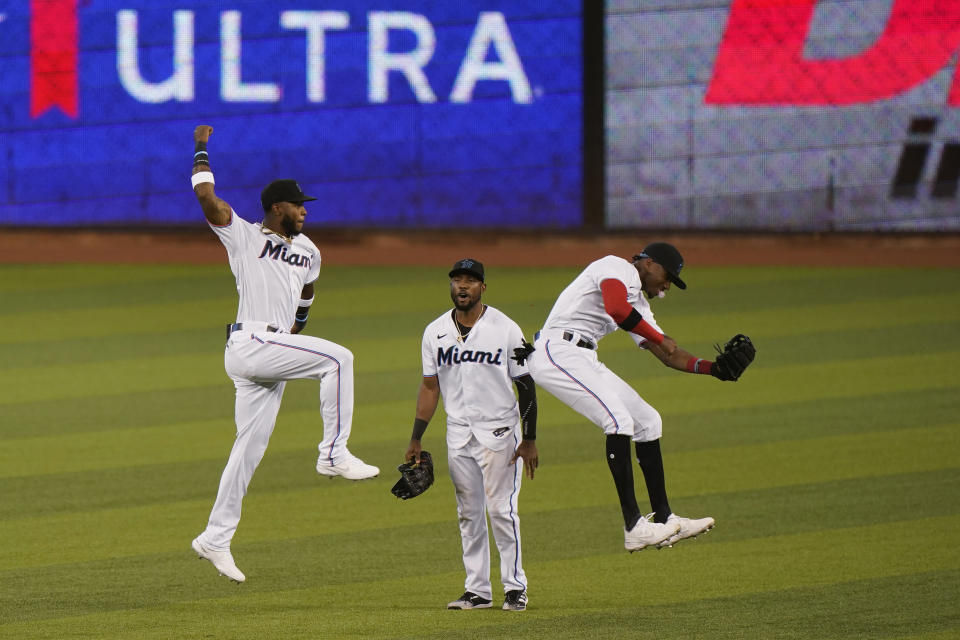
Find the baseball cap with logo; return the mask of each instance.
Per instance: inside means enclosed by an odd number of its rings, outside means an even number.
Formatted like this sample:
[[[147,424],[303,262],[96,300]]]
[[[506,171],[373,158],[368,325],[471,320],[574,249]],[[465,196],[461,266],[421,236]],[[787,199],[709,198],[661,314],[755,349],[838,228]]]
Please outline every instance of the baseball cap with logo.
[[[679,251],[671,244],[664,242],[654,242],[647,245],[640,254],[633,256],[634,260],[642,258],[650,258],[663,267],[667,273],[669,280],[681,289],[686,289],[686,284],[679,276],[683,266],[683,258]]]
[[[452,278],[455,274],[465,273],[473,276],[477,278],[482,282],[484,281],[484,268],[481,262],[471,259],[462,259],[454,264],[452,269],[448,275]]]
[[[268,212],[274,203],[287,202],[298,204],[308,201],[313,201],[318,199],[305,195],[297,182],[291,179],[280,179],[272,182],[265,187],[261,193],[261,205],[264,211]]]

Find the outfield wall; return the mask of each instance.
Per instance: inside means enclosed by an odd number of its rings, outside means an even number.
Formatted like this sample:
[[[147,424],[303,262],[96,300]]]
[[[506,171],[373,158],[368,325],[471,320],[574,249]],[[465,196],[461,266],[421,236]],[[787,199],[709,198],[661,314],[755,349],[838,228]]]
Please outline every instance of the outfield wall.
[[[960,80],[956,77],[955,55],[960,47],[960,3],[926,0],[606,0],[607,226],[706,229],[828,230],[959,230],[958,191],[960,168]]]

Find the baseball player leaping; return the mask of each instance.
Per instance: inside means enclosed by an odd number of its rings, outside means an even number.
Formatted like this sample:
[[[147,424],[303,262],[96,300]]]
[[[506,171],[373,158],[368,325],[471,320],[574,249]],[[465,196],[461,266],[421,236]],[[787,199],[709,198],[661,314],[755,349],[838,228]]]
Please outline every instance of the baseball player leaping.
[[[560,294],[541,331],[536,334],[534,348],[517,354],[520,359],[527,356],[529,369],[535,382],[600,427],[606,435],[606,458],[618,492],[624,522],[625,548],[632,552],[651,546],[666,547],[714,527],[714,518],[690,519],[674,515],[668,502],[659,440],[662,432],[661,416],[636,391],[599,361],[596,351],[598,341],[618,328],[625,329],[639,346],[648,350],[669,367],[692,373],[711,373],[712,363],[695,357],[678,347],[675,341],[659,329],[644,294],[649,298],[663,297],[673,284],[684,290],[686,286],[679,276],[683,263],[679,250],[669,244],[655,241],[630,261],[614,256],[607,256],[592,263]],[[630,449],[631,439],[645,480],[653,514],[642,517],[635,497]]]
[[[504,592],[503,610],[524,611],[527,605],[527,583],[521,560],[521,546],[517,508],[523,465],[532,479],[539,462],[535,440],[536,418],[536,389],[525,367],[509,359],[515,348],[520,348],[524,337],[519,326],[502,312],[480,301],[485,288],[483,264],[467,258],[456,263],[450,273],[450,294],[455,307],[427,325],[422,340],[423,377],[418,394],[413,433],[404,459],[420,461],[421,439],[442,395],[447,416],[447,440],[449,470],[456,492],[466,580],[464,594],[447,605],[449,609],[491,608],[492,600],[487,512],[500,557],[500,574]],[[519,404],[512,389],[517,386]]]
[[[360,460],[347,450],[353,414],[353,355],[348,349],[327,340],[300,334],[305,325],[314,294],[314,284],[322,262],[316,244],[300,233],[307,213],[302,203],[316,199],[305,195],[294,180],[274,180],[261,193],[264,216],[262,223],[252,224],[237,216],[229,204],[216,196],[206,147],[213,129],[201,124],[194,131],[195,148],[192,185],[207,221],[225,247],[240,297],[236,321],[228,326],[224,360],[226,371],[236,387],[235,410],[237,433],[206,528],[192,543],[192,548],[222,574],[240,583],[246,580],[230,553],[230,544],[241,517],[241,503],[251,479],[266,450],[275,423],[286,380],[310,378],[320,381],[320,404],[324,430],[316,469],[321,475],[359,480],[377,476],[379,469]]]

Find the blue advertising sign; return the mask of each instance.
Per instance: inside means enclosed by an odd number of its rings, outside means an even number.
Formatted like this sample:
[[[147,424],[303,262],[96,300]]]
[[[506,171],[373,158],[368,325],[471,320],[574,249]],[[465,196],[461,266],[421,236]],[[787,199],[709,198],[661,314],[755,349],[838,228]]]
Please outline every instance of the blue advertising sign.
[[[201,218],[189,184],[194,126],[209,123],[214,129],[209,148],[218,193],[244,217],[259,220],[259,192],[272,178],[293,178],[320,200],[310,205],[311,223],[342,227],[577,227],[582,220],[582,70],[580,0],[486,0],[363,0],[317,1],[25,0],[0,4],[0,94],[0,226],[194,225]]]

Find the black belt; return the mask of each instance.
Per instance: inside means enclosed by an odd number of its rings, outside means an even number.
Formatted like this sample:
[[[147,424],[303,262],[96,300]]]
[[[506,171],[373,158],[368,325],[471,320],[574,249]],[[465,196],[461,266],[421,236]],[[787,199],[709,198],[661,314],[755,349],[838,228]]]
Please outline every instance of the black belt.
[[[227,339],[233,332],[237,331],[242,330],[244,326],[243,323],[235,323],[226,325],[226,333]],[[264,331],[271,332],[276,332],[280,329],[273,325],[267,325]]]
[[[596,346],[591,342],[585,339],[581,339],[575,343],[577,347],[586,348],[586,349],[595,350]],[[566,341],[573,342],[574,337],[574,333],[567,331],[563,331],[562,338]]]

